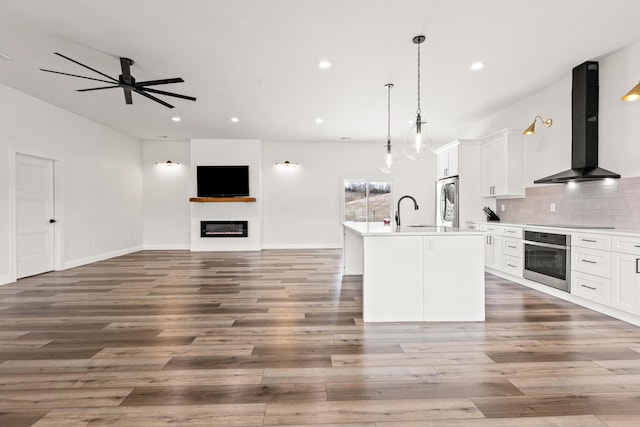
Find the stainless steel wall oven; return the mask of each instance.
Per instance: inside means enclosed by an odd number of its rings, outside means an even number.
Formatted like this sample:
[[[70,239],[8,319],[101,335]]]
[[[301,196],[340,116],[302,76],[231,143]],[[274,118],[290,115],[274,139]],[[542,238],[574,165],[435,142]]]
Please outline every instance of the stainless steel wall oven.
[[[549,233],[544,231],[532,230],[524,229],[524,262],[523,277],[564,291],[569,292],[570,280],[570,235],[564,234]]]

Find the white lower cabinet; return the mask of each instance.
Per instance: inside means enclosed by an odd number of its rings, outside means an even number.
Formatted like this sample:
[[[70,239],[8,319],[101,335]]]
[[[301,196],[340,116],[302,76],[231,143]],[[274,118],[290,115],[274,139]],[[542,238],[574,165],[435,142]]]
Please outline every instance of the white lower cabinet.
[[[485,236],[485,248],[484,252],[485,266],[491,268],[499,270],[501,269],[502,261],[502,237],[498,235],[492,235],[490,234]]]
[[[491,224],[483,224],[481,229],[488,233],[485,237],[485,267],[486,267],[518,277],[522,277],[523,260],[522,228],[510,226],[498,226]]]
[[[616,308],[638,315],[640,315],[640,259],[639,255],[614,252],[612,254],[612,272],[611,295],[611,305]]]
[[[523,264],[522,263],[522,258],[507,255],[503,255],[502,259],[502,263],[501,270],[506,273],[513,275],[513,276],[522,277]]]
[[[611,280],[606,278],[583,273],[573,270],[571,278],[571,293],[578,296],[606,305],[611,305]]]

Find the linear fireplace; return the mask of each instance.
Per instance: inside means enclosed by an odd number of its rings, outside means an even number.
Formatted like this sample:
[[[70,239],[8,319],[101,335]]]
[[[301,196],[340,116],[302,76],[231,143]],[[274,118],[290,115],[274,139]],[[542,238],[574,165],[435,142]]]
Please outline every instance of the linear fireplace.
[[[205,238],[212,237],[248,237],[248,221],[201,221],[201,237]]]

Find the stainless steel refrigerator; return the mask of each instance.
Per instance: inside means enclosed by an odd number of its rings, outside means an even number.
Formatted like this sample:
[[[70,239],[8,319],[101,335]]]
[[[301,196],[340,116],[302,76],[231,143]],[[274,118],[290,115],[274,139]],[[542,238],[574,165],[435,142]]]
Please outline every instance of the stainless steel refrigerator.
[[[436,225],[440,226],[455,227],[459,227],[459,178],[456,176],[442,179],[436,181]]]

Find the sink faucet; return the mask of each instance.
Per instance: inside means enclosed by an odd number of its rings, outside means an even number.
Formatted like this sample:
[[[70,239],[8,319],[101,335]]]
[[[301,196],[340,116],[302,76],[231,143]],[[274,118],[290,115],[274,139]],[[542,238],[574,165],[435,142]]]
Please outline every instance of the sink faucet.
[[[412,200],[414,204],[414,210],[418,210],[419,209],[418,205],[416,201],[412,196],[406,195],[404,196],[403,196],[398,200],[396,213],[395,216],[395,220],[397,227],[400,227],[401,223],[400,218],[400,203],[403,199],[408,198]]]

